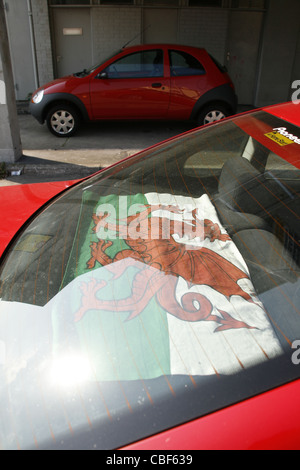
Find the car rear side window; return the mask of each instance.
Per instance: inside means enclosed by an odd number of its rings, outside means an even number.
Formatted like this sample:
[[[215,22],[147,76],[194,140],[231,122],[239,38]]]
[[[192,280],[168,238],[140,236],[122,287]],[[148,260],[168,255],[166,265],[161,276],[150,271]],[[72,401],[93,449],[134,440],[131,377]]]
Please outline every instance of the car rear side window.
[[[171,50],[169,53],[170,62],[170,66],[171,76],[175,77],[179,76],[202,75],[206,73],[204,68],[202,64],[193,56],[183,51],[179,51]]]

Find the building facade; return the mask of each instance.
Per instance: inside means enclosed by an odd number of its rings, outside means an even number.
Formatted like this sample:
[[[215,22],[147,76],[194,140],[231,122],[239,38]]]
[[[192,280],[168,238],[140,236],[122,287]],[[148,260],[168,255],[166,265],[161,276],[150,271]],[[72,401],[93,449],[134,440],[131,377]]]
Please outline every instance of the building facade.
[[[78,71],[100,62],[127,44],[152,43],[166,42],[204,47],[219,61],[226,65],[235,84],[240,105],[262,106],[291,99],[293,82],[300,79],[300,0],[214,0],[7,0],[5,5],[17,100],[25,100],[38,87],[54,78]]]

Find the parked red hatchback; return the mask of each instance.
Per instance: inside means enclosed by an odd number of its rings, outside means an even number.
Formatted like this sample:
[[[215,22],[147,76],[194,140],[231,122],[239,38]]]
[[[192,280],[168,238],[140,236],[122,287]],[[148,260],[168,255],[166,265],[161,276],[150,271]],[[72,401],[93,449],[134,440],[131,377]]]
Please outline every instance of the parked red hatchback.
[[[60,137],[71,136],[77,131],[82,121],[137,119],[170,120],[194,120],[200,125],[219,120],[236,112],[237,100],[232,82],[225,68],[218,63],[206,50],[188,46],[168,45],[141,45],[123,49],[105,62],[69,76],[54,80],[40,88],[33,94],[30,106],[30,113],[42,124],[46,121],[49,129],[53,134]]]

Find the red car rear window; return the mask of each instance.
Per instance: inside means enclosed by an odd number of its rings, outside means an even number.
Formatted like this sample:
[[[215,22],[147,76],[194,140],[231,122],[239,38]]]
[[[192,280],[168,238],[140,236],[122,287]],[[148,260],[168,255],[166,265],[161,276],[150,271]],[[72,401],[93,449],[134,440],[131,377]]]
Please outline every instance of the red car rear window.
[[[232,404],[298,377],[300,372],[293,360],[293,346],[300,336],[299,298],[300,250],[299,196],[300,176],[299,129],[265,112],[256,112],[189,133],[146,151],[72,188],[50,205],[27,226],[2,260],[0,275],[0,390],[1,404],[0,441],[3,448],[116,448]]]

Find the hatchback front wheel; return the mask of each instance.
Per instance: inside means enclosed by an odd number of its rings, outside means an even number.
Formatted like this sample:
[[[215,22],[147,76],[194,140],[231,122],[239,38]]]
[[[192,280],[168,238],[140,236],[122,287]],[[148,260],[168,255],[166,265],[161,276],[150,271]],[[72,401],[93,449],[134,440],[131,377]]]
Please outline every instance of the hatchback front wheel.
[[[48,128],[55,136],[60,137],[69,137],[75,134],[78,129],[80,121],[79,115],[77,111],[72,107],[68,105],[57,105],[49,110],[46,119],[47,124]]]

